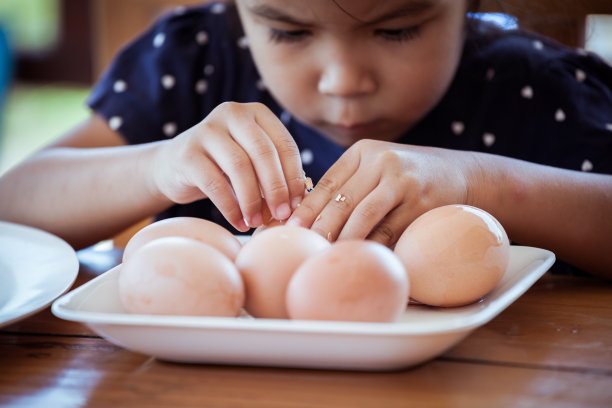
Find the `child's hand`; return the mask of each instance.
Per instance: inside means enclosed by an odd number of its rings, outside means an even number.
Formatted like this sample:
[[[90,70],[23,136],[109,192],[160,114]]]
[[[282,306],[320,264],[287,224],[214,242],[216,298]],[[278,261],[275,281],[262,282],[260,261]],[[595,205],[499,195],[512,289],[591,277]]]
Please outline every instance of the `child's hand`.
[[[352,146],[326,173],[289,219],[288,224],[296,223],[312,229],[331,240],[351,238],[368,238],[390,246],[394,244],[405,229],[417,216],[432,208],[447,204],[466,202],[468,195],[468,170],[472,160],[472,153],[395,144],[388,142],[364,140]]]
[[[201,122],[173,139],[160,143],[152,165],[154,188],[166,198],[177,203],[187,203],[207,197],[211,200],[231,224],[239,230],[244,231],[262,224],[263,195],[273,216],[278,219],[286,219],[301,200],[304,193],[305,178],[298,149],[290,134],[276,116],[264,104],[254,103],[245,104],[235,103],[224,103],[216,108]]]

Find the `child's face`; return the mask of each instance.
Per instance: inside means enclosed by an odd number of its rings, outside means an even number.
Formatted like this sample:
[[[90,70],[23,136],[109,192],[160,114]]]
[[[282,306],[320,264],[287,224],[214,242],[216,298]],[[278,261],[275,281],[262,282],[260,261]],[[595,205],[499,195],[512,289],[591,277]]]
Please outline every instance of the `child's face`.
[[[254,59],[264,82],[277,101],[301,121],[313,127],[337,143],[348,146],[360,139],[394,140],[424,117],[439,101],[451,82],[462,51],[466,4],[465,0],[335,0],[288,1],[284,0],[236,0]]]

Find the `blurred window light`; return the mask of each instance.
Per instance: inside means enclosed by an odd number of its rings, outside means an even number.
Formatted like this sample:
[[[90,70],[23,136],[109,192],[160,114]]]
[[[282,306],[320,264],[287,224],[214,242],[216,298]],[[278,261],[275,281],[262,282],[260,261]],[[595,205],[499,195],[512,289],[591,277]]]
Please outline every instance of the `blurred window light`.
[[[585,49],[596,53],[612,65],[612,15],[595,15],[588,15],[586,19]]]
[[[483,12],[473,13],[472,12],[468,13],[469,17],[492,23],[496,25],[500,28],[506,30],[514,30],[519,28],[517,18],[513,16],[504,13],[492,12]]]
[[[7,34],[13,48],[19,52],[38,52],[47,50],[57,45],[60,29],[59,0],[0,0],[0,25]]]

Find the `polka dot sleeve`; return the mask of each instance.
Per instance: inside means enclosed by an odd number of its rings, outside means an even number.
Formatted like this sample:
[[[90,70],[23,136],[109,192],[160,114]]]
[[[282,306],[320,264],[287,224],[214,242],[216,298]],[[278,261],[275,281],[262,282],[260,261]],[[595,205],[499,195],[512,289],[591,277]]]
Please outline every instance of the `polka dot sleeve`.
[[[220,3],[191,9],[182,7],[168,13],[135,40],[123,48],[93,90],[87,103],[93,111],[105,118],[112,129],[120,133],[129,144],[145,143],[175,136],[202,120],[215,106],[226,100],[247,100],[255,98],[255,84],[258,78],[255,68],[242,60],[248,59],[248,53],[240,47],[241,31],[225,5]],[[243,68],[239,73],[236,67]]]
[[[546,68],[539,72],[539,81],[533,91],[546,95],[535,107],[535,112],[542,117],[537,123],[537,131],[545,141],[546,149],[552,160],[546,164],[577,170],[607,174],[612,174],[612,68],[597,56],[588,55],[585,51],[566,51],[558,58],[550,60]]]
[[[429,115],[402,138],[401,142],[457,149],[480,151],[573,170],[612,174],[612,68],[596,56],[580,50],[571,49],[531,33],[515,31],[488,35],[479,35],[468,38],[461,63],[451,87],[441,102]]]

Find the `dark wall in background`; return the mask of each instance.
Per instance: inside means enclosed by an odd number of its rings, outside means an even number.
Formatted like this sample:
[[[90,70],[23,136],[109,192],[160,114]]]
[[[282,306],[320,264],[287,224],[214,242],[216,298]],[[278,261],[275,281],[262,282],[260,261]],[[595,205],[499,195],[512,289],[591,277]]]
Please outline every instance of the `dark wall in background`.
[[[17,53],[16,58],[17,69],[15,73],[17,80],[32,82],[67,82],[81,84],[91,84],[93,80],[92,23],[92,6],[90,0],[61,0],[60,5],[60,30],[58,46],[48,51],[33,53]]]

